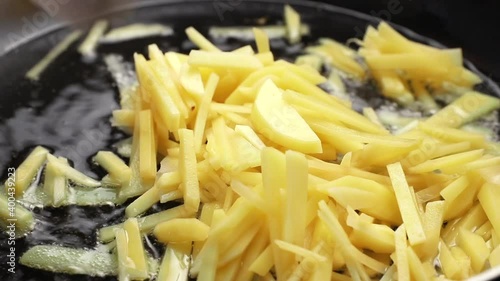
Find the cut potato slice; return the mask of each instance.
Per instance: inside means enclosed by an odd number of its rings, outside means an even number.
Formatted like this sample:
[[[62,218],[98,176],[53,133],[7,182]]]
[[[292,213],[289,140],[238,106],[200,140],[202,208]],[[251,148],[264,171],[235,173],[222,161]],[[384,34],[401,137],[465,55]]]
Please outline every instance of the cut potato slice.
[[[321,141],[297,112],[297,111],[285,103],[280,90],[271,80],[267,80],[260,89],[251,113],[252,123],[258,132],[280,145],[305,153],[322,153]]]

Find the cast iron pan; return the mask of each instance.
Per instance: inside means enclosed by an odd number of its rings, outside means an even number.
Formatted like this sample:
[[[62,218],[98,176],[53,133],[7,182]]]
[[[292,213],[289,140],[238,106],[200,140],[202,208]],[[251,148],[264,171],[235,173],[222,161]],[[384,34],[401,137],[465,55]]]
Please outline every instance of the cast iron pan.
[[[24,74],[55,44],[75,27],[64,26],[45,31],[11,50],[0,57],[0,170],[4,181],[8,167],[17,167],[35,145],[45,145],[55,153],[69,158],[77,169],[93,176],[102,176],[102,172],[90,163],[90,159],[97,151],[111,148],[111,144],[125,137],[123,133],[111,128],[109,120],[112,109],[118,108],[117,89],[100,56],[96,62],[89,64],[83,62],[74,45],[51,65],[41,77],[40,82],[34,83],[25,79]],[[162,50],[187,52],[194,47],[185,37],[183,30],[190,24],[206,34],[208,26],[256,25],[263,17],[269,25],[282,22],[283,0],[263,1],[225,1],[221,0],[195,1],[179,1],[142,3],[112,11],[102,15],[115,27],[131,23],[144,22],[162,23],[174,26],[176,33],[171,37],[155,37],[99,47],[99,54],[119,53],[131,62],[133,52],[147,53],[147,44],[157,43]],[[96,230],[102,226],[119,222],[123,220],[124,206],[81,207],[72,206],[61,208],[34,208],[37,222],[34,232],[16,242],[17,259],[30,247],[40,244],[55,244],[73,247],[84,247],[93,248],[96,244]],[[334,38],[342,42],[355,36],[357,29],[365,30],[367,25],[377,25],[378,19],[363,14],[325,4],[301,1],[287,1],[297,9],[305,22],[311,26],[312,36],[304,38],[304,44],[309,44],[324,36]],[[30,269],[17,263],[15,275],[8,274],[6,266],[7,241],[3,235],[0,242],[0,280],[115,280],[115,278],[93,278],[79,275],[73,276]],[[285,40],[274,40],[271,47],[282,57],[293,57],[301,52],[303,46],[289,46]],[[358,90],[374,107],[384,102],[371,85]],[[496,84],[483,75],[485,82],[477,87],[488,94],[500,96],[500,90]],[[435,46],[443,47],[437,42],[418,35],[402,27],[396,27],[410,38]],[[216,41],[223,49],[232,49],[244,44],[235,40]],[[162,256],[162,248],[152,239],[151,253],[158,258]],[[96,18],[75,24],[79,28],[88,28]],[[156,209],[164,209],[170,206],[155,206]],[[471,64],[467,63],[469,68],[476,70]]]

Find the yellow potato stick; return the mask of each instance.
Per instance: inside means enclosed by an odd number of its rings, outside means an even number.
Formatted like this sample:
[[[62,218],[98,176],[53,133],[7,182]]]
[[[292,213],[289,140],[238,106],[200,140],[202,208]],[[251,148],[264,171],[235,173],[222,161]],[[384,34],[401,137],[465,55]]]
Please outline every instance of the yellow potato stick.
[[[129,280],[129,269],[131,266],[128,255],[128,239],[127,234],[125,230],[121,228],[116,229],[114,234],[116,237],[116,245],[118,261],[118,281],[124,281]]]
[[[349,276],[333,271],[331,274],[332,274],[331,279],[331,281],[352,281],[353,279]]]
[[[112,112],[111,125],[131,136],[113,145],[116,152],[99,151],[92,160],[106,172],[100,182],[74,169],[66,158],[52,156],[46,148],[36,147],[17,170],[9,169],[9,177],[5,183],[8,194],[33,205],[61,206],[75,203],[110,202],[123,206],[124,220],[98,229],[98,239],[114,257],[116,265],[113,272],[120,281],[154,279],[172,281],[219,281],[288,280],[293,281],[356,280],[463,280],[500,265],[500,145],[487,124],[500,107],[500,99],[473,90],[482,77],[465,67],[461,49],[442,49],[411,41],[383,21],[376,27],[368,27],[363,39],[350,39],[346,44],[327,38],[318,38],[316,45],[306,46],[301,55],[292,57],[272,52],[271,48],[281,36],[298,50],[309,42],[299,42],[310,31],[293,8],[285,5],[283,26],[265,26],[265,18],[256,23],[258,27],[210,27],[209,34],[220,42],[229,39],[230,50],[222,50],[193,27],[186,28],[188,54],[162,50],[168,45],[147,45],[148,58],[134,53],[135,76],[125,61],[116,56],[106,56],[105,61],[120,91],[120,108]],[[399,103],[401,107],[370,107],[370,96],[353,96],[368,79],[374,81],[379,94]],[[98,21],[79,50],[86,58],[94,55],[99,38],[106,27],[105,21]],[[78,32],[71,34],[27,75],[36,80],[47,64],[80,36]],[[143,237],[150,234],[165,247],[161,266],[145,252]],[[33,219],[31,215],[18,217],[22,227],[17,236],[31,229]],[[0,229],[8,226],[9,208],[0,208]],[[233,37],[247,42],[237,47]],[[158,211],[156,207],[166,203],[166,210]],[[366,98],[367,106],[354,101]]]
[[[251,271],[261,276],[265,276],[271,269],[274,264],[274,263],[272,248],[270,245],[266,247],[266,248],[258,257],[258,258],[254,260],[249,269]]]
[[[180,113],[181,117],[179,126],[182,126],[183,122],[188,117],[189,111],[181,96],[181,87],[177,81],[175,81],[176,78],[172,70],[170,70],[164,62],[164,60],[151,60],[146,63],[149,64],[152,71],[155,77],[160,84],[163,88],[166,93],[171,96],[172,100],[175,104]]]
[[[75,30],[64,37],[62,41],[61,41],[50,50],[44,57],[25,74],[25,77],[29,79],[34,81],[38,81],[41,75],[52,62],[81,37],[83,31],[79,30]]]
[[[440,194],[446,201],[450,203],[454,201],[467,187],[470,184],[467,176],[462,176],[448,185],[440,192]]]
[[[352,163],[352,152],[348,152],[343,156],[341,161],[340,164],[341,166],[346,168],[350,168]]]
[[[243,225],[243,222],[241,228],[234,231],[234,236],[228,235],[225,233],[222,235],[223,239],[219,244],[221,254],[227,255],[233,248],[237,248],[240,242],[244,244],[250,242],[250,235],[255,232],[254,228],[259,226],[259,219],[263,218],[260,216],[254,216],[252,217],[243,218],[246,220]],[[246,239],[238,240],[241,238],[246,237]],[[232,214],[229,210],[229,216]],[[250,209],[255,210],[254,207]]]
[[[305,280],[309,279],[311,275],[315,272],[318,262],[315,260],[311,258],[304,258],[295,268],[294,270],[288,279],[288,280],[292,281],[296,281]]]
[[[242,171],[244,172],[240,172],[231,175],[232,178],[244,184],[249,186],[253,186],[262,185],[262,176],[260,172]]]
[[[339,122],[343,124],[347,124],[354,129],[362,131],[379,135],[387,134],[387,131],[385,129],[381,129],[378,125],[372,122],[368,119],[356,112],[350,109],[348,109],[340,105],[335,112],[329,112],[329,116],[325,115],[326,120],[329,120],[335,122]],[[330,106],[318,100],[294,91],[286,91],[283,95],[283,99],[288,102],[293,104],[297,104],[302,106],[306,106],[310,108],[314,108],[323,112],[331,111]]]
[[[408,261],[407,250],[407,234],[405,224],[403,224],[396,229],[395,234],[395,262],[397,270],[397,276],[398,280],[410,280],[410,270]]]
[[[236,53],[249,54],[254,55],[255,53],[251,45],[245,45],[245,46],[238,48],[232,51],[232,52]]]
[[[269,206],[267,212],[271,214],[277,214],[280,209],[281,205],[279,198],[280,198],[280,189],[286,185],[286,162],[284,154],[273,148],[267,147],[262,150],[262,177],[264,188],[264,199]]]
[[[389,186],[391,182],[389,177],[385,175],[381,175],[365,171],[360,169],[354,168],[346,169],[337,164],[333,163],[326,162],[318,159],[309,158],[309,170],[310,174],[320,177],[326,180],[334,180],[347,175],[363,178],[374,181],[381,184]]]
[[[320,38],[319,41],[321,44],[322,45],[331,46],[335,47],[339,50],[344,54],[352,57],[356,56],[356,52],[352,49],[345,45],[333,39],[329,38]]]
[[[171,132],[177,132],[180,123],[181,113],[173,99],[166,91],[162,84],[158,81],[150,65],[148,65],[146,60],[143,55],[135,54],[134,57],[138,79],[140,84],[151,96],[151,100],[155,107],[155,120],[157,120]]]
[[[328,194],[337,200],[338,203],[345,207],[349,205],[355,209],[358,209],[371,216],[373,216],[381,220],[397,224],[402,223],[399,211],[398,203],[394,194],[389,187],[368,179],[360,177],[349,176],[345,176],[340,178],[318,186],[318,189],[322,189],[327,190]],[[376,200],[377,204],[375,204],[373,198],[377,198]],[[360,198],[364,198],[366,200],[361,200]],[[359,208],[354,208],[355,205]]]
[[[461,166],[478,159],[484,154],[484,149],[475,150],[459,153],[430,160],[427,161],[410,168],[409,171],[412,173],[423,173],[435,171],[439,170],[448,173],[453,173],[456,169],[460,169]]]
[[[436,144],[436,149],[431,153],[433,154],[429,155],[431,159],[437,158],[454,154],[456,154],[467,151],[471,149],[471,143],[469,142],[458,142],[460,143],[444,144]]]
[[[274,62],[274,57],[273,53],[269,52],[265,52],[267,53],[260,53],[253,55],[263,64],[261,65],[267,66],[272,65]]]
[[[257,131],[269,139],[290,149],[305,153],[318,153],[322,152],[321,141],[295,109],[294,109],[283,100],[281,91],[271,80],[267,80],[262,86],[256,99],[253,107],[251,116],[252,124]]]
[[[48,161],[54,165],[66,178],[72,181],[76,184],[81,185],[85,187],[97,187],[101,185],[101,183],[93,179],[73,168],[69,164],[58,159],[54,156],[50,154],[45,154]],[[45,158],[45,156],[42,157]]]
[[[207,249],[207,254],[202,257],[201,262],[204,265],[200,269],[197,279],[199,281],[215,281],[217,268],[218,258],[219,254],[218,252],[218,248],[216,243],[208,243],[204,245]]]
[[[274,148],[267,147],[262,150],[262,178],[264,191],[263,196],[267,206],[267,213],[269,217],[269,222],[270,240],[273,241],[282,238],[282,212],[281,210],[285,203],[281,201],[280,189],[286,186],[286,164],[285,155]],[[272,245],[274,262],[275,267],[278,278],[284,278],[286,267],[286,262],[283,258],[284,254],[276,245]]]
[[[385,225],[375,224],[371,222],[366,222],[359,218],[352,208],[348,208],[347,210],[349,214],[347,220],[347,225],[353,227],[353,229],[349,237],[352,243],[357,247],[371,250],[377,253],[390,253],[394,252],[394,231],[389,227]]]
[[[232,189],[235,192],[240,196],[243,197],[253,204],[253,206],[259,209],[264,212],[268,211],[267,210],[266,203],[262,198],[260,195],[250,188],[239,181],[237,180],[232,180],[230,185]]]
[[[154,44],[150,44],[149,46],[148,44],[148,53],[150,60],[155,61],[157,61],[160,65],[165,66],[167,66],[167,63],[164,57],[164,53],[159,49],[158,45]]]
[[[234,105],[222,103],[212,102],[210,104],[210,110],[213,111],[220,113],[225,112],[231,112],[241,114],[251,114],[251,108],[241,105]]]
[[[153,186],[136,199],[126,207],[125,211],[126,217],[135,217],[143,213],[160,201],[160,190],[154,186]]]
[[[300,30],[301,26],[301,18],[299,14],[289,5],[285,5],[284,10],[284,15],[285,25],[286,23],[287,36],[289,43],[294,44],[298,43],[301,39],[301,35],[302,35]]]
[[[423,227],[421,217],[413,199],[412,191],[410,189],[406,180],[401,164],[398,161],[397,163],[388,165],[387,168],[391,180],[403,221],[405,225],[409,240],[411,245],[416,245],[426,241],[426,236]]]
[[[259,59],[252,55],[243,54],[237,53],[225,53],[221,52],[215,53],[194,50],[190,52],[188,62],[191,66],[202,67],[210,67],[215,69],[224,70],[254,71],[259,69],[263,67],[262,63]]]
[[[470,257],[472,269],[477,273],[481,272],[484,267],[487,260],[490,254],[490,250],[481,236],[463,228],[460,228],[458,233],[457,242],[458,246]]]
[[[140,172],[140,167],[139,162],[140,158],[139,151],[140,145],[139,143],[140,139],[140,135],[139,126],[134,126],[134,133],[132,139],[132,144],[129,162],[129,166],[131,170],[131,177],[128,185],[121,187],[118,194],[118,199],[122,202],[131,197],[134,197],[140,195],[146,191],[150,187],[143,187],[141,183]],[[136,124],[139,124],[139,112],[140,107],[137,107],[136,120]],[[139,104],[139,99],[135,101]]]
[[[228,263],[222,266],[219,263],[217,270],[216,276],[216,280],[225,281],[230,281],[235,280],[237,274],[240,266],[240,257],[239,257],[235,259],[234,259]]]
[[[164,194],[172,191],[176,189],[180,185],[182,181],[180,173],[176,168],[176,171],[170,172],[165,173],[160,176],[159,177],[153,187],[159,190],[160,194]]]
[[[370,280],[362,264],[381,273],[385,271],[385,265],[367,256],[352,245],[346,233],[335,214],[330,210],[325,201],[321,201],[319,204],[318,217],[325,223],[329,230],[336,239],[337,246],[345,260],[349,272],[353,278],[357,278],[359,280]]]
[[[57,207],[62,205],[68,194],[67,182],[65,177],[57,167],[53,163],[49,163],[46,165],[43,185],[43,189],[46,195],[48,195],[49,200],[53,206]]]
[[[439,107],[434,99],[429,92],[426,87],[426,84],[422,81],[412,81],[412,85],[413,91],[417,101],[421,102],[423,106],[426,111],[432,111],[437,110],[440,108]]]
[[[125,221],[123,227],[126,233],[128,250],[127,253],[128,261],[131,261],[130,266],[133,268],[128,268],[129,276],[132,279],[143,279],[148,277],[148,267],[146,262],[146,258],[144,246],[137,219],[135,218],[130,218]]]
[[[179,130],[180,144],[180,150],[179,169],[182,181],[181,186],[184,196],[185,207],[190,211],[197,212],[200,204],[200,194],[197,167],[197,161],[194,146],[194,136],[192,130],[183,129]]]
[[[223,266],[226,265],[232,261],[237,259],[242,256],[256,236],[259,231],[261,230],[262,222],[257,222],[257,223],[250,228],[250,229],[243,233],[243,235],[239,237],[239,240],[230,247],[227,251],[221,252],[221,259],[219,259],[219,266]]]
[[[423,225],[426,236],[426,241],[420,244],[413,246],[414,251],[422,258],[422,260],[430,259],[436,256],[438,252],[438,246],[441,233],[442,226],[445,207],[445,202],[441,201],[434,201],[426,204],[426,209],[423,218]]]
[[[194,137],[195,151],[198,155],[201,151],[201,147],[203,142],[203,138],[205,133],[205,129],[212,99],[219,80],[219,78],[216,74],[212,74],[209,79],[207,83],[206,82],[205,92],[202,98],[201,102],[195,122],[194,129]]]
[[[489,262],[491,267],[498,267],[500,264],[500,246],[497,246],[497,247],[493,249],[489,257]]]
[[[488,221],[484,223],[474,231],[474,233],[479,235],[480,236],[486,241],[488,241],[492,236],[492,226],[491,222]]]
[[[266,66],[263,68],[253,72],[246,77],[239,85],[239,86],[230,93],[227,97],[225,101],[226,104],[243,104],[254,101],[256,94],[253,89],[257,89],[260,88],[263,82],[269,79],[273,79],[273,81],[278,81],[282,75],[285,71],[285,67],[274,65]],[[245,93],[244,89],[250,90],[250,93]]]
[[[155,226],[153,233],[159,241],[165,244],[170,243],[179,243],[193,241],[202,241],[207,239],[210,227],[197,219],[191,218],[178,218],[163,222]]]
[[[412,280],[420,281],[424,281],[429,280],[429,278],[434,276],[426,276],[424,267],[421,261],[415,252],[412,247],[408,246],[406,249],[406,254],[408,262],[409,267],[410,275],[413,279]]]
[[[283,238],[285,241],[302,247],[305,236],[306,222],[306,213],[303,211],[307,203],[308,197],[308,164],[307,160],[303,154],[292,151],[288,151],[285,153],[286,163],[286,208],[284,218],[284,229]]]
[[[492,247],[498,247],[496,246],[500,245],[500,239],[497,237],[499,237],[495,230],[494,229],[490,231],[492,232],[491,236],[491,240],[490,238],[489,243]]]
[[[251,124],[251,122],[247,119],[239,114],[238,114],[231,112],[222,112],[219,114],[227,120],[230,127],[232,127],[236,125],[234,124],[238,124],[250,126]]]
[[[235,132],[239,134],[243,137],[249,142],[256,148],[260,150],[262,150],[265,146],[265,145],[261,139],[256,133],[251,126],[241,125],[236,125],[235,128]]]
[[[160,267],[157,278],[158,280],[169,281],[188,281],[189,267],[185,265],[187,265],[190,260],[190,256],[192,245],[191,243],[181,243],[173,244],[173,243],[168,245],[165,251]]]
[[[212,123],[213,135],[213,139],[207,137],[209,145],[213,141],[214,143],[214,150],[211,155],[212,156],[219,159],[220,165],[226,170],[230,171],[236,168],[236,155],[233,144],[228,134],[228,128],[223,117],[217,117]]]
[[[129,167],[125,163],[122,159],[112,152],[108,151],[99,151],[94,158],[94,161],[104,168],[109,174],[113,178],[119,181],[123,185],[128,184],[131,175],[131,171]]]
[[[408,70],[411,74],[411,70],[416,69],[423,71],[425,70],[429,76],[434,75],[440,77],[448,75],[449,69],[444,65],[439,65],[437,66],[431,63],[439,58],[439,55],[433,55],[418,53],[407,53],[403,54],[386,54],[363,56],[371,69],[382,70]]]
[[[469,209],[466,214],[462,217],[454,220],[447,225],[443,231],[442,236],[445,242],[449,245],[455,244],[455,240],[458,234],[458,230],[462,227],[471,230],[476,228],[480,226],[488,220],[488,218],[480,203],[476,205]]]
[[[14,181],[15,185],[15,194],[16,198],[20,198],[24,193],[34,179],[35,175],[44,163],[49,152],[48,150],[38,145],[28,156],[21,164],[17,169],[15,175]],[[10,184],[5,184],[6,188]]]
[[[276,66],[281,66],[285,67],[285,69],[291,72],[305,80],[314,85],[318,85],[323,83],[326,82],[326,78],[319,73],[318,71],[307,66],[304,66],[296,65],[287,61],[283,60],[277,60],[275,63]]]
[[[306,258],[310,258],[316,261],[321,262],[326,260],[326,258],[318,254],[299,246],[280,240],[275,240],[274,243],[281,249],[289,252],[301,257]]]
[[[187,58],[188,56],[184,54],[173,52],[166,52],[164,55],[165,60],[172,71],[178,75],[181,75],[182,65],[187,62]]]
[[[452,278],[456,278],[456,277],[460,270],[459,265],[448,247],[444,241],[439,242],[439,260],[441,264],[441,267],[446,277],[451,279]]]
[[[170,220],[176,218],[184,218],[189,217],[194,215],[194,213],[187,210],[184,205],[181,205],[176,207],[163,211],[149,215],[144,217],[138,218],[139,227],[142,233],[150,233],[154,228],[158,224],[162,222]],[[107,242],[112,240],[115,236],[114,230],[122,228],[123,224],[118,224],[104,227],[99,230],[99,240],[103,242]]]
[[[382,128],[385,129],[378,116],[374,109],[371,107],[364,107],[362,113],[363,111],[363,115],[367,118],[373,123],[378,125]]]
[[[213,52],[220,52],[220,49],[218,48],[214,45],[206,38],[193,27],[188,27],[185,31],[189,39],[195,44],[202,50]]]
[[[477,196],[482,208],[486,214],[494,229],[496,233],[500,233],[500,207],[497,203],[500,197],[500,190],[499,186],[491,183],[485,183],[481,188]]]
[[[270,52],[270,47],[269,38],[264,30],[257,28],[253,28],[253,32],[254,34],[255,40],[259,53],[263,53]]]
[[[171,148],[167,149],[167,155],[173,157],[178,158],[179,156],[179,151],[180,151],[179,147],[173,147],[175,148]]]
[[[213,203],[206,203],[205,205],[204,203],[199,218],[200,221],[209,226],[213,225],[212,224],[212,220],[215,210],[219,208],[217,204]],[[201,249],[205,243],[204,241],[195,241],[193,244],[193,249],[192,253],[193,259],[196,258]]]
[[[327,62],[331,63],[334,67],[358,79],[364,79],[365,75],[365,71],[363,67],[355,60],[355,58],[345,53],[345,47],[339,47],[340,44],[325,44],[315,47],[308,47],[306,50],[308,53],[317,54],[325,58]]]
[[[112,113],[113,118],[112,119],[112,124],[113,126],[124,127],[133,128],[135,124],[135,114],[134,110],[122,109],[118,110],[114,110]]]
[[[316,281],[323,280],[331,280],[333,276],[332,272],[333,272],[334,255],[333,255],[331,247],[324,242],[320,242],[314,247],[313,251],[325,257],[326,261],[322,262],[318,262],[315,270],[311,273],[310,280]]]
[[[383,95],[387,97],[395,100],[399,103],[404,105],[408,105],[414,102],[414,98],[407,86],[404,82],[402,78],[393,71],[382,70],[378,70],[373,74],[381,90]]]
[[[448,221],[449,220],[460,216],[466,213],[468,209],[472,207],[475,200],[476,195],[478,191],[481,186],[477,181],[473,181],[468,187],[452,202],[446,205],[446,209],[444,215],[444,219]]]
[[[175,190],[161,195],[160,199],[160,203],[164,203],[180,199],[184,198],[183,197],[183,192],[179,190]]]
[[[150,110],[142,110],[139,114],[139,158],[139,163],[141,179],[142,183],[147,186],[151,186],[154,182],[156,175],[156,149],[154,127],[152,114]]]
[[[450,128],[442,126],[437,126],[434,124],[430,124],[427,122],[419,122],[418,128],[427,134],[435,138],[442,140],[446,142],[451,142],[455,143],[460,142],[470,142],[471,145],[476,148],[484,148],[486,144],[484,135],[476,133],[468,132],[454,128]]]
[[[248,248],[242,256],[241,260],[240,269],[237,274],[235,281],[250,281],[256,276],[250,269],[251,266],[261,253],[265,250],[267,245],[269,245],[269,232],[267,227],[264,223],[264,225],[257,234],[256,236],[248,247]]]
[[[104,20],[97,20],[93,25],[89,31],[87,36],[78,48],[78,51],[85,57],[93,59],[96,55],[95,50],[98,44],[99,39],[102,37],[108,27],[108,21]]]
[[[500,107],[500,99],[477,92],[472,91],[463,95],[425,121],[425,123],[435,126],[443,126],[453,128],[459,127],[480,117],[489,112]]]
[[[470,276],[472,272],[471,265],[471,259],[460,247],[456,246],[455,247],[451,247],[450,250],[456,261],[459,266],[460,270],[455,278],[458,279],[466,279]]]
[[[203,96],[205,92],[205,89],[203,84],[202,77],[200,72],[197,68],[193,67],[186,63],[182,65],[180,76],[180,83],[187,93],[196,100],[200,100]]]

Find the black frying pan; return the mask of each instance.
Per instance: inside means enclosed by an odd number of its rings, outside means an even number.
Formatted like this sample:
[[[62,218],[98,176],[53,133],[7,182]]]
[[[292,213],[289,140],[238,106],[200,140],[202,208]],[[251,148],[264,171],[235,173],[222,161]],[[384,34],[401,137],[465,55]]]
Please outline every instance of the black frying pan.
[[[51,148],[53,152],[70,158],[77,169],[91,175],[102,176],[101,172],[90,164],[90,157],[100,150],[110,148],[111,144],[126,136],[110,127],[109,118],[112,110],[118,108],[116,88],[101,58],[91,64],[83,63],[74,46],[57,59],[41,76],[40,82],[34,83],[25,79],[24,74],[33,65],[72,28],[62,26],[41,32],[35,37],[15,47],[0,57],[0,170],[4,173],[1,178],[5,180],[7,167],[17,167],[35,145],[42,145]],[[99,47],[99,53],[119,53],[131,62],[133,52],[146,53],[147,44],[157,43],[161,49],[187,52],[194,46],[187,41],[183,31],[185,27],[193,25],[205,34],[209,26],[255,25],[263,16],[268,24],[279,23],[282,19],[283,3],[288,2],[298,10],[304,21],[311,26],[312,36],[304,38],[304,44],[308,44],[323,36],[331,37],[344,42],[348,39],[360,35],[357,31],[378,23],[376,18],[341,8],[313,2],[276,0],[270,1],[209,0],[205,1],[171,1],[164,3],[158,1],[126,6],[103,15],[114,26],[137,22],[153,22],[171,25],[177,30],[174,37],[155,37]],[[17,257],[33,245],[42,244],[58,244],[73,247],[94,247],[96,243],[96,230],[104,225],[120,222],[123,218],[123,207],[72,207],[35,209],[37,224],[33,233],[17,241],[16,248]],[[4,235],[0,243],[0,280],[111,280],[115,278],[92,278],[85,276],[73,276],[34,270],[17,264],[15,275],[7,274],[6,267],[7,243]],[[301,49],[287,44],[284,40],[275,40],[272,45],[273,50],[283,57],[292,57],[300,53]],[[477,88],[489,94],[500,96],[500,90],[494,82],[482,75],[485,82]],[[396,27],[412,39],[435,46],[442,47],[439,43],[421,36],[401,27]],[[376,104],[379,99],[373,88],[362,89],[363,94]],[[244,43],[233,40],[217,42],[224,48],[231,49]],[[155,244],[151,251],[159,258],[162,254],[162,247]],[[96,18],[74,24],[75,26],[87,28]],[[476,70],[474,66],[467,62],[469,68]]]

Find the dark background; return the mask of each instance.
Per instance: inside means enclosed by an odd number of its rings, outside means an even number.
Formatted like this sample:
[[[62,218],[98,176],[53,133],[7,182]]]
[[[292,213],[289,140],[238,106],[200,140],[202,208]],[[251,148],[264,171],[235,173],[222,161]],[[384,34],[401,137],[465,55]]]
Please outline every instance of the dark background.
[[[466,57],[474,63],[485,73],[496,81],[500,81],[500,57],[498,53],[500,45],[500,16],[500,1],[494,0],[321,0],[315,0],[319,2],[323,2],[351,9],[382,18],[385,20],[405,26],[421,34],[437,40],[450,47],[462,47]],[[49,23],[42,22],[42,27],[47,27],[53,23],[73,21],[80,18],[101,13],[109,7],[140,1],[138,0],[0,0],[0,54],[14,41],[6,35],[13,30],[18,30],[35,19],[33,15],[38,11],[40,6],[50,6],[50,2],[57,3],[58,11],[54,16],[49,19]],[[213,1],[237,2],[245,0],[214,0]]]

